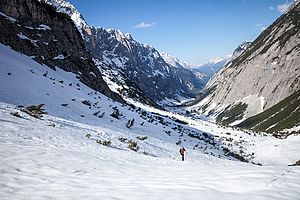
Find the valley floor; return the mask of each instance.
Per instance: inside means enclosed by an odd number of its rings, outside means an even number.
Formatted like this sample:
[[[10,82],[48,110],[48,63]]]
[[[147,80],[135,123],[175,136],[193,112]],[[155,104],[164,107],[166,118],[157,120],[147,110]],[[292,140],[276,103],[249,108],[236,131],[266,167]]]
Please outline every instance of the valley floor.
[[[47,116],[44,120],[38,120],[30,117],[18,118],[10,115],[11,109],[7,109],[2,106],[0,110],[0,122],[1,126],[0,133],[0,199],[131,199],[220,199],[224,200],[243,199],[267,199],[294,200],[300,198],[300,168],[285,166],[259,166],[218,158],[204,154],[200,151],[187,150],[187,158],[186,162],[181,162],[178,154],[176,145],[148,142],[148,151],[154,155],[158,155],[159,149],[167,149],[171,156],[167,155],[155,157],[115,146],[107,147],[99,144],[84,135],[92,129],[101,130],[101,127],[90,126],[78,123],[63,122],[59,118]],[[55,124],[54,128],[51,124]]]

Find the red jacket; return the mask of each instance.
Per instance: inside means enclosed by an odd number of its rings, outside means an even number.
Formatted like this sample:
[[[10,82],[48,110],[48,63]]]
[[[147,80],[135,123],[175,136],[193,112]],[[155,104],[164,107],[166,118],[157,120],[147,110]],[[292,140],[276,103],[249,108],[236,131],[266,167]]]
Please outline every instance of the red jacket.
[[[184,155],[185,150],[186,149],[182,147],[181,149],[180,147],[179,153],[182,155]]]

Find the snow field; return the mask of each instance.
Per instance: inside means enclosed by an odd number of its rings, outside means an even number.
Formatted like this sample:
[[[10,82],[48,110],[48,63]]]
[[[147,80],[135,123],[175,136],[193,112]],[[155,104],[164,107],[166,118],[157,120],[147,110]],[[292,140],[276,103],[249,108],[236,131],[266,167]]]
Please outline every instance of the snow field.
[[[25,119],[13,117],[9,113],[13,110],[2,104],[0,115],[1,130],[0,139],[0,158],[1,162],[0,175],[1,188],[0,193],[0,199],[171,199],[197,199],[202,198],[211,199],[296,199],[300,197],[300,188],[299,179],[300,171],[298,167],[277,166],[262,167],[235,161],[220,159],[197,152],[187,152],[187,162],[181,162],[179,155],[174,159],[146,155],[129,150],[103,146],[85,137],[85,132],[95,129],[103,130],[101,128],[78,123],[53,127],[48,125],[52,123],[61,124],[62,119],[53,117],[43,120],[37,120],[22,114]],[[173,150],[174,157],[178,154],[176,145],[169,144],[169,149]],[[153,153],[158,149],[149,147],[149,151]],[[163,149],[167,147],[159,143],[155,144]]]
[[[113,101],[103,95],[92,90],[80,83],[74,74],[65,72],[57,68],[55,71],[34,61],[27,56],[20,54],[5,46],[0,44],[0,170],[0,199],[200,199],[300,199],[299,167],[287,167],[300,159],[300,136],[290,136],[284,141],[265,135],[222,127],[214,124],[173,113],[159,110],[133,102],[138,107],[142,107],[141,112]],[[267,166],[260,166],[229,160],[218,147],[227,146],[236,151],[242,150],[248,153],[255,152],[253,160]],[[44,102],[46,113],[43,120],[35,119],[15,108],[18,105],[36,105]],[[211,134],[218,145],[215,147],[197,139],[188,136],[190,132]],[[185,162],[181,162],[178,151],[180,146],[175,144],[180,140],[187,150]],[[120,138],[137,141],[139,148],[137,152],[128,149],[128,143],[120,141]],[[111,117],[113,107],[117,107],[123,115],[118,119]],[[127,121],[135,118],[135,124],[131,129],[126,128]],[[92,115],[99,110],[106,113],[102,118]],[[95,141],[111,141],[110,147],[99,144]],[[187,122],[186,125],[175,123],[172,117]],[[145,141],[138,140],[136,136],[148,136]],[[22,118],[12,116],[10,112],[18,112]],[[166,125],[158,123],[157,117],[161,117]],[[180,124],[183,131],[172,130]],[[145,119],[140,116],[143,111],[147,112]],[[165,131],[171,131],[169,136]],[[90,106],[83,103],[89,102]],[[148,121],[155,118],[154,122]],[[199,148],[194,147],[198,144]]]

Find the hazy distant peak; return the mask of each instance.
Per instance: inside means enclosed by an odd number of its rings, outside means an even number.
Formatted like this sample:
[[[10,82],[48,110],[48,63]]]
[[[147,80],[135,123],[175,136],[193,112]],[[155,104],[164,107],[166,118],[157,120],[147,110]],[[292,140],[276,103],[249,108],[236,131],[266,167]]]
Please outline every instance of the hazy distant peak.
[[[180,60],[176,57],[169,54],[165,52],[160,52],[161,57],[162,56],[166,63],[174,67],[181,68],[188,68],[189,66],[189,64],[185,62]]]

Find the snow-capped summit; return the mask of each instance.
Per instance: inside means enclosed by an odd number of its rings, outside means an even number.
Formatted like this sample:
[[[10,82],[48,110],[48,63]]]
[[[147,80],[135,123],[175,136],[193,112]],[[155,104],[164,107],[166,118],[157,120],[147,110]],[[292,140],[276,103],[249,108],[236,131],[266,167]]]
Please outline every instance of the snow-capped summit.
[[[106,29],[108,33],[112,34],[113,35],[114,35],[121,43],[122,39],[133,40],[132,35],[131,37],[130,33],[124,33],[120,30],[111,28],[107,29]]]
[[[230,61],[231,57],[231,55],[227,55],[225,56],[221,56],[211,59],[207,62],[199,66],[191,66],[192,70],[195,72],[200,73],[204,75],[203,78],[204,83],[207,83],[210,78],[221,69],[224,65]]]
[[[189,64],[185,62],[178,59],[178,58],[171,55],[165,52],[160,52],[160,54],[167,63],[174,67],[181,68],[188,68],[189,66]]]
[[[84,31],[89,32],[89,27],[85,20],[78,10],[70,3],[64,0],[40,0],[38,1],[46,3],[54,7],[59,12],[64,13],[70,16],[70,17],[73,21],[81,34],[83,35],[83,34],[82,30],[86,30]]]
[[[207,63],[204,64],[206,64],[210,63],[211,64],[217,64],[222,62],[227,61],[231,59],[232,55],[226,55],[224,56],[219,56],[209,60]]]

